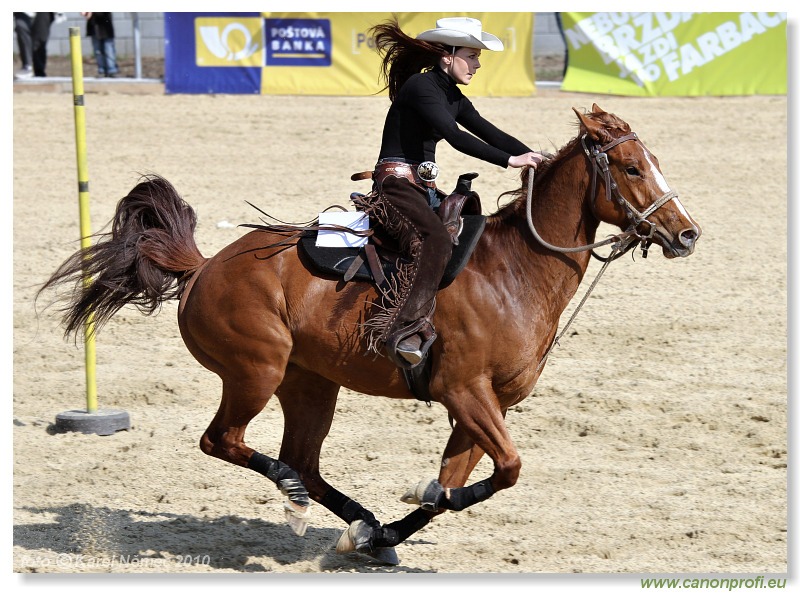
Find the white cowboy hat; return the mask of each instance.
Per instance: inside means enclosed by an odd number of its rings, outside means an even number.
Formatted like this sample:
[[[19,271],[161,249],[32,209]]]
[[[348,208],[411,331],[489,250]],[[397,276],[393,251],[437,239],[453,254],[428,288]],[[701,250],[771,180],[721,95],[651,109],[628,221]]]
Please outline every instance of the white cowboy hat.
[[[473,18],[465,17],[448,17],[437,20],[435,29],[428,30],[419,34],[416,38],[424,41],[444,44],[448,46],[465,47],[498,51],[504,51],[504,46],[502,41],[493,35],[482,31],[481,21]]]

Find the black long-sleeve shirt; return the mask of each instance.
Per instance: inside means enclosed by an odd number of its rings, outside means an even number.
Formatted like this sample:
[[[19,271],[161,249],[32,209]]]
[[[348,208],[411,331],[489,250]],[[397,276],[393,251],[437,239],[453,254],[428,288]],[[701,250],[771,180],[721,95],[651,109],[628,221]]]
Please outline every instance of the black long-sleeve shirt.
[[[403,85],[388,112],[385,123],[379,159],[400,158],[415,162],[435,161],[436,144],[443,139],[457,150],[471,156],[507,168],[509,157],[532,151],[521,142],[484,119],[457,86],[456,82],[437,66],[429,71],[412,75]],[[460,129],[459,124],[467,130]]]

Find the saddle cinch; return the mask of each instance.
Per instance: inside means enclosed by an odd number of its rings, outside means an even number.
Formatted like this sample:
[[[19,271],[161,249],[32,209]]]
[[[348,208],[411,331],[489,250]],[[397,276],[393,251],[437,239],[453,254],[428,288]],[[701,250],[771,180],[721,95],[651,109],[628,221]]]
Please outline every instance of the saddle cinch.
[[[343,247],[317,247],[317,234],[309,234],[300,238],[299,247],[320,272],[342,277],[343,281],[358,280],[374,283],[381,287],[397,270],[397,265],[409,261],[397,248],[392,238],[383,233],[379,221],[370,221],[373,231],[367,244],[359,248]],[[480,198],[471,189],[471,181],[477,177],[478,173],[467,173],[460,176],[453,192],[444,198],[436,211],[450,235],[453,243],[453,250],[439,286],[440,290],[450,284],[466,265],[485,227],[486,219],[481,213]],[[351,179],[368,179],[372,172],[354,174]],[[357,205],[363,194],[353,193],[350,197]]]

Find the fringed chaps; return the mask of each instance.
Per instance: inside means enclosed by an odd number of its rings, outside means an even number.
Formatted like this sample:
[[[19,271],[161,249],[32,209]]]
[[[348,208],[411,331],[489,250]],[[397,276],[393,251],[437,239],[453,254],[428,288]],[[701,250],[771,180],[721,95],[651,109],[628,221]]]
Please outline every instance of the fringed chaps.
[[[388,279],[372,309],[369,319],[364,322],[363,333],[369,350],[377,353],[389,338],[408,329],[426,327],[421,323],[423,318],[431,326],[426,332],[433,332],[432,318],[435,305],[435,295],[452,251],[452,241],[442,222],[429,205],[426,192],[405,178],[389,176],[379,186],[375,185],[371,193],[363,197],[356,206],[381,223],[389,234],[398,240],[401,250],[410,257],[411,263],[401,264],[396,275]]]

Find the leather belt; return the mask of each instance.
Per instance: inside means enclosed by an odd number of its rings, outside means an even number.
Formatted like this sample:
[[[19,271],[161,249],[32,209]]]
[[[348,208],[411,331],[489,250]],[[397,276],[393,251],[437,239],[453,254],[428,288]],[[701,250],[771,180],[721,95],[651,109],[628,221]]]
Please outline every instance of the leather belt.
[[[426,181],[421,178],[418,171],[419,164],[396,161],[382,161],[377,164],[373,172],[364,172],[351,176],[352,180],[365,179],[371,177],[376,184],[381,184],[387,176],[403,177],[420,186],[428,188],[436,188],[435,181]]]

